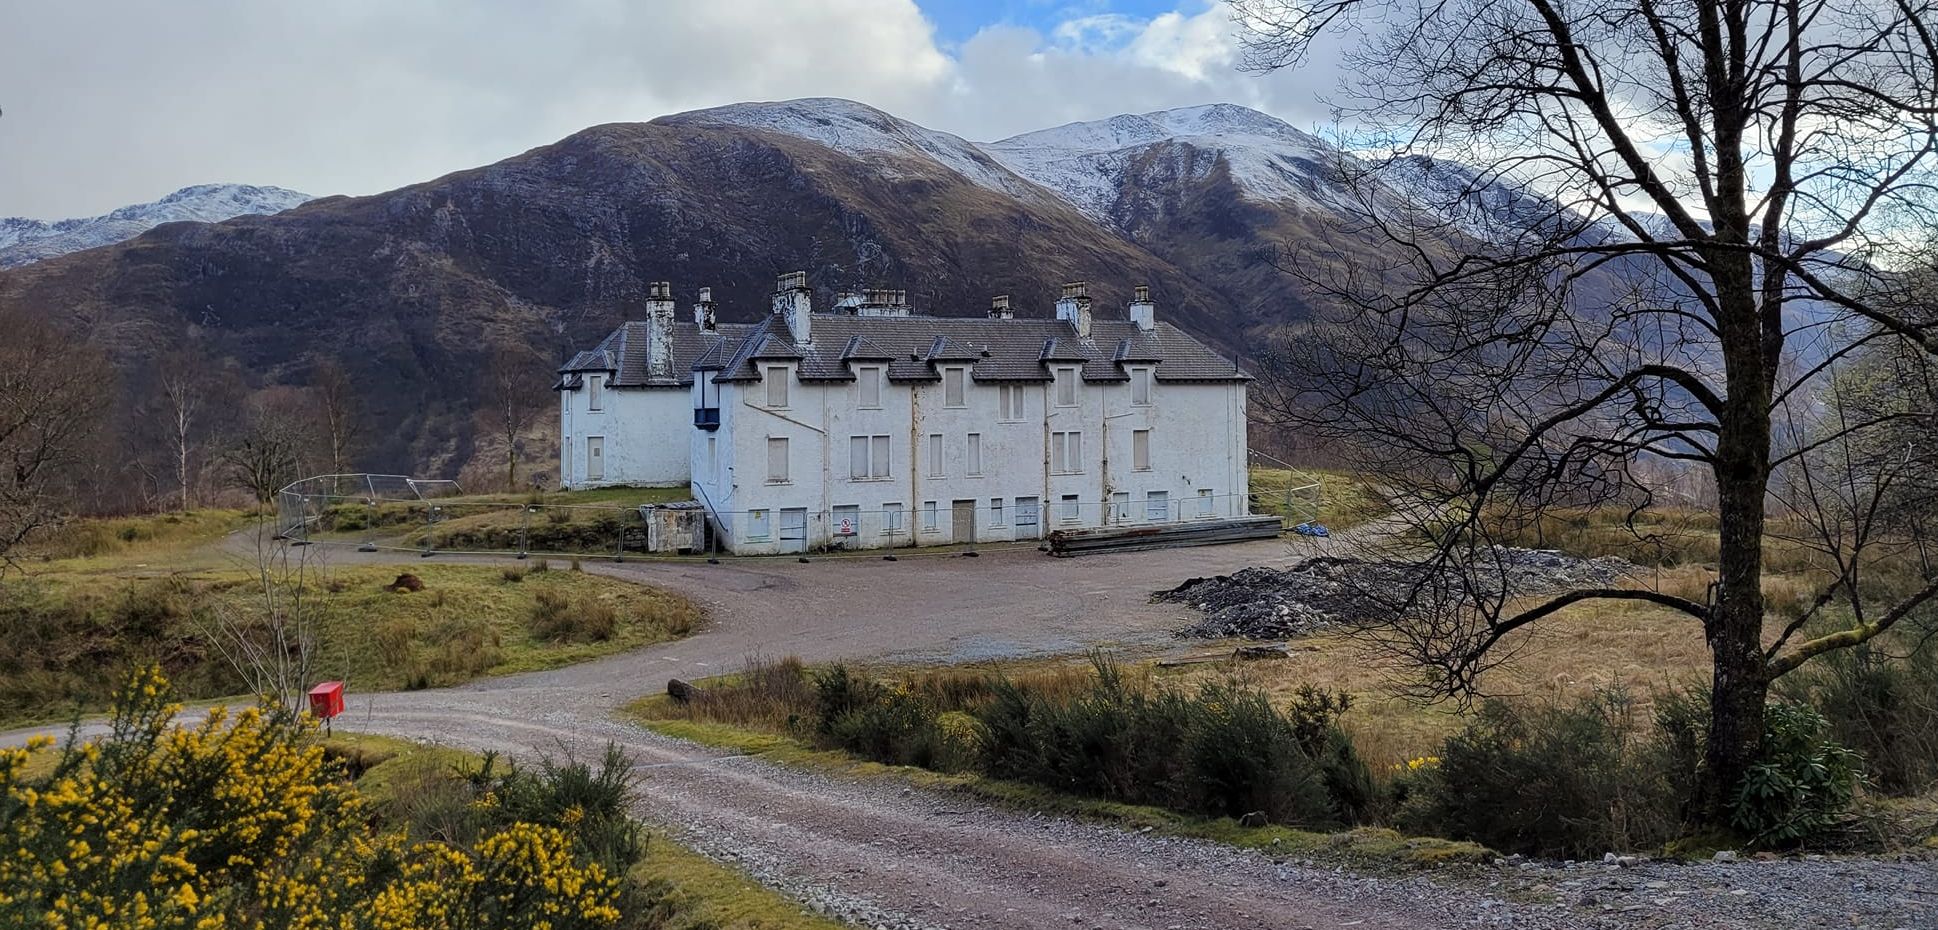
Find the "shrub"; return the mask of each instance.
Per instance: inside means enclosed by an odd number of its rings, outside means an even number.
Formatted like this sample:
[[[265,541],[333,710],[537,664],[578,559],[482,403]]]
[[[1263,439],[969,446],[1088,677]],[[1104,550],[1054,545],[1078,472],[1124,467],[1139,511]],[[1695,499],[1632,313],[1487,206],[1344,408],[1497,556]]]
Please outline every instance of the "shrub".
[[[519,821],[494,824],[466,844],[416,843],[383,829],[360,794],[327,759],[307,723],[280,709],[211,710],[199,724],[178,727],[172,689],[155,669],[139,672],[117,696],[110,734],[92,745],[71,742],[60,750],[51,772],[28,774],[26,749],[0,749],[0,926],[196,926],[508,928],[547,925],[557,930],[615,927],[623,904],[617,872],[581,854],[573,829]]]
[[[1587,857],[1610,850],[1658,846],[1674,836],[1680,825],[1675,783],[1666,776],[1669,758],[1622,692],[1608,691],[1573,702],[1518,707],[1496,700],[1483,705],[1477,717],[1438,752],[1438,762],[1415,766],[1400,783],[1406,796],[1397,818],[1404,829],[1476,841],[1500,850],[1552,857]]]
[[[1924,641],[1903,656],[1894,656],[1868,645],[1824,655],[1799,672],[1788,696],[1815,706],[1827,721],[1831,738],[1857,752],[1863,759],[1868,783],[1885,795],[1914,796],[1938,784],[1938,646]]]
[[[1758,845],[1790,846],[1811,839],[1839,823],[1850,808],[1858,776],[1858,756],[1829,737],[1829,725],[1822,715],[1806,705],[1775,700],[1767,706],[1763,739],[1759,748],[1759,761],[1750,767],[1732,804],[1731,824]]]
[[[526,570],[520,567],[514,566],[507,566],[501,569],[501,577],[505,582],[512,583],[518,583],[523,581],[526,574]]]

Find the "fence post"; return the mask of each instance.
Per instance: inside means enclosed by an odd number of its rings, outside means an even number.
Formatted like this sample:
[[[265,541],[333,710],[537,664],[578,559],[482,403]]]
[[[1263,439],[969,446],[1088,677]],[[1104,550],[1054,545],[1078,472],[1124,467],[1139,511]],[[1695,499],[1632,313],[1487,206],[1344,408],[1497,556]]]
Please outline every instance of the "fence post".
[[[521,525],[519,539],[519,549],[516,558],[525,560],[529,554],[529,524],[530,516],[536,505],[528,505],[521,510]]]
[[[432,505],[427,512],[427,523],[423,547],[420,553],[420,558],[429,557],[434,554],[435,550],[433,539],[434,528],[439,521],[442,510],[440,506]]]

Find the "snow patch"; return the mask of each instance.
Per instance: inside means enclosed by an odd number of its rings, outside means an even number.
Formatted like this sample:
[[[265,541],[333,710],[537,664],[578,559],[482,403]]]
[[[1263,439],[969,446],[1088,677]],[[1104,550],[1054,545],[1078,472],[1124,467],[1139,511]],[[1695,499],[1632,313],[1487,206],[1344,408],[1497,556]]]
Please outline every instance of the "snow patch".
[[[154,202],[121,207],[103,216],[46,221],[20,217],[0,218],[0,268],[14,267],[77,251],[125,241],[159,225],[171,222],[219,222],[243,215],[264,215],[277,213],[313,199],[310,195],[277,187],[230,184],[211,184],[186,187]]]

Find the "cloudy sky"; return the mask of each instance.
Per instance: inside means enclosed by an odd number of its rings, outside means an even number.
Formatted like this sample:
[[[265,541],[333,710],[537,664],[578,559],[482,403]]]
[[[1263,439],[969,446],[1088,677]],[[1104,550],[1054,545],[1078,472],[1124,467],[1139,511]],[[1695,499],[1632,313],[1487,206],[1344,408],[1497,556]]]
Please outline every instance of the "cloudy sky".
[[[1262,76],[1235,71],[1236,32],[1224,7],[1209,0],[552,0],[338,0],[302,4],[277,0],[9,0],[0,11],[0,214],[52,218],[95,214],[193,184],[221,181],[279,185],[318,194],[375,192],[506,157],[602,122],[646,120],[667,113],[740,101],[833,95],[860,100],[929,126],[981,141],[1075,120],[1209,102],[1235,102],[1268,111],[1306,129],[1325,122],[1339,66],[1324,55],[1298,70]]]

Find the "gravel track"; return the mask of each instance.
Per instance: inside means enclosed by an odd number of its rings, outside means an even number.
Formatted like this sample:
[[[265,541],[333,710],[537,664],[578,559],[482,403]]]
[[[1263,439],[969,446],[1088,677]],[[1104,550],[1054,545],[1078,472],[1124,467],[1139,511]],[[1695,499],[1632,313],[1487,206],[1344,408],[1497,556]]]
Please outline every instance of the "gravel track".
[[[945,556],[852,560],[584,564],[587,570],[680,590],[710,608],[710,626],[687,640],[557,670],[484,680],[454,689],[353,697],[344,727],[520,756],[564,747],[585,755],[616,741],[640,766],[640,814],[686,842],[825,914],[863,926],[903,928],[1456,928],[1704,930],[1833,926],[1890,930],[1938,927],[1938,865],[1834,860],[1603,866],[1510,865],[1434,878],[1367,876],[1213,844],[995,807],[964,795],[902,785],[894,779],[852,780],[787,768],[662,736],[611,717],[627,699],[662,688],[668,676],[696,677],[733,669],[749,655],[949,661],[1068,652],[1100,643],[1135,649],[1177,648],[1169,632],[1182,620],[1177,606],[1148,603],[1147,592],[1246,565],[1286,566],[1313,555],[1341,553],[1351,540],[1337,538],[1052,560],[1029,550],[985,553],[976,560]],[[330,549],[330,562],[384,562],[395,558]],[[0,735],[11,743],[36,730]]]

